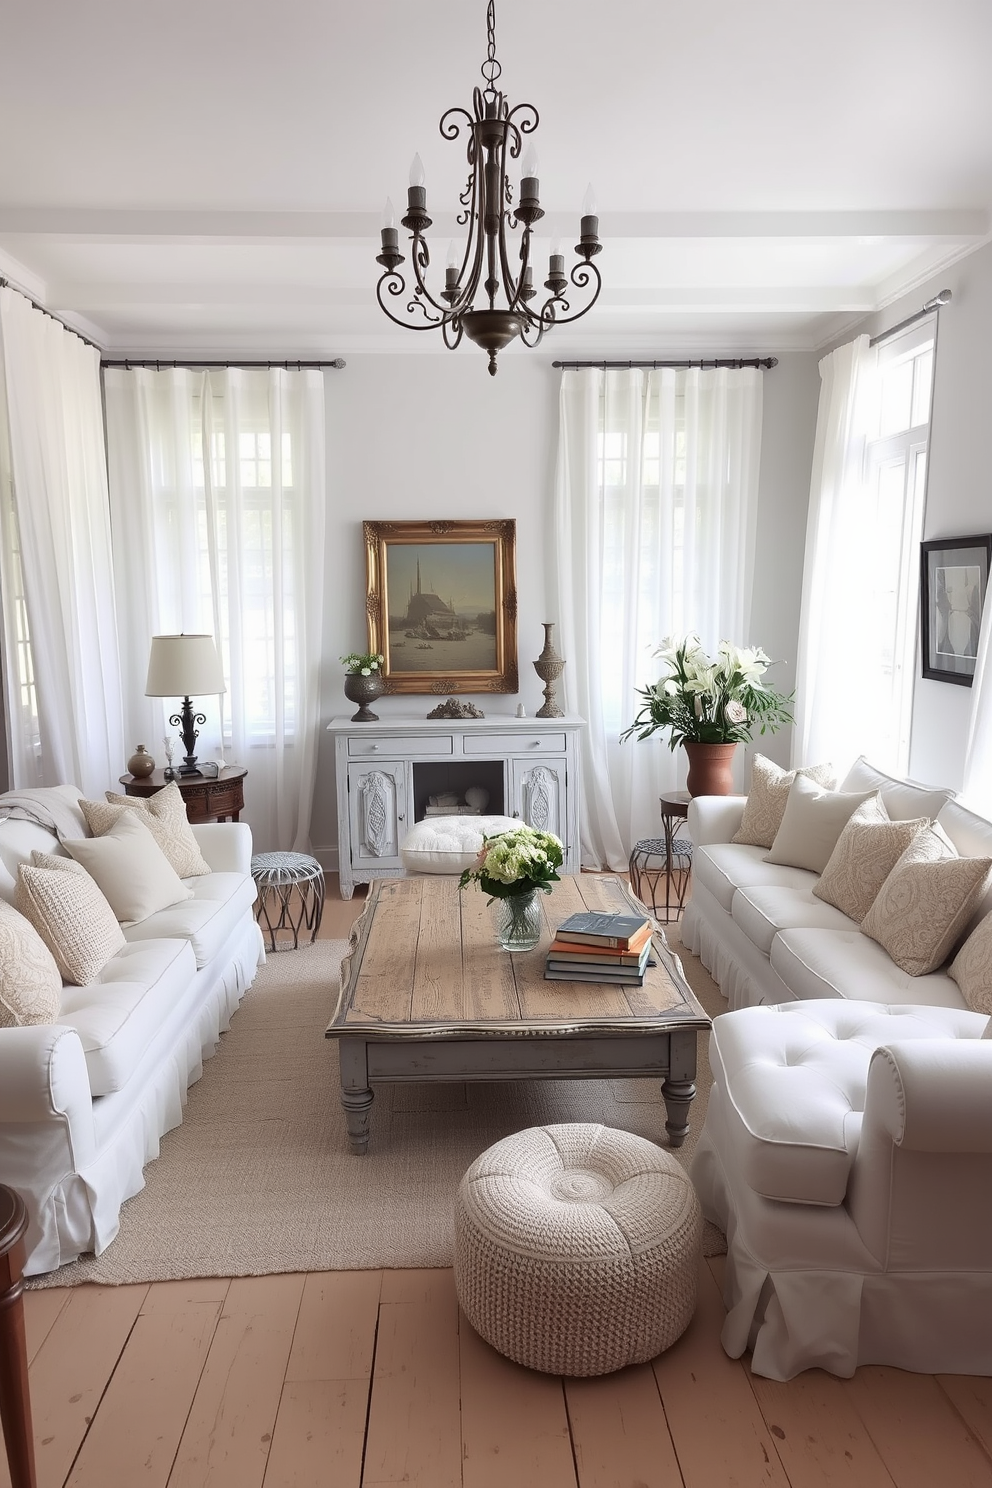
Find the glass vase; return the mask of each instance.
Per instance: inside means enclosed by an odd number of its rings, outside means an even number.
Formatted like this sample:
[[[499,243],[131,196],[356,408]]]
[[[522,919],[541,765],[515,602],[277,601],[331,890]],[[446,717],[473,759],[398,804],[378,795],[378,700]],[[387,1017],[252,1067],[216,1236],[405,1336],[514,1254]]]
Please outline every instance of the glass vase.
[[[531,888],[496,900],[494,908],[498,944],[504,951],[517,952],[531,950],[537,945],[541,937],[543,923],[538,889]]]

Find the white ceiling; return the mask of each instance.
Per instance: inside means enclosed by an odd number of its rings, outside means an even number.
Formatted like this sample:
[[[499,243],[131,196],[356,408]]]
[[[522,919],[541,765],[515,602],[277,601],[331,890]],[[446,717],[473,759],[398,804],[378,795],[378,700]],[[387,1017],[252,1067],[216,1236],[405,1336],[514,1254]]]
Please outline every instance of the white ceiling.
[[[425,161],[435,260],[442,270],[465,172],[464,143],[441,140],[437,121],[449,106],[469,107],[485,51],[485,0],[118,0],[5,0],[0,38],[0,272],[115,354],[332,356],[368,350],[438,350],[440,338],[395,330],[375,302],[379,217],[387,193],[401,210],[413,151]],[[577,242],[579,203],[590,180],[598,193],[604,286],[599,305],[581,322],[553,333],[555,355],[656,354],[672,349],[760,353],[821,344],[992,237],[992,3],[987,0],[496,0],[497,45],[508,102],[536,105],[544,231]]]

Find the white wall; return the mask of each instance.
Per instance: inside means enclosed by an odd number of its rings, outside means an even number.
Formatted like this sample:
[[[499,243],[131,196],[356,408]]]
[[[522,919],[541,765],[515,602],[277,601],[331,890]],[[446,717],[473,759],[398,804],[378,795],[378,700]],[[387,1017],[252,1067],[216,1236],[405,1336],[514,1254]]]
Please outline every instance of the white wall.
[[[546,603],[554,560],[551,522],[560,375],[552,366],[553,352],[537,351],[504,356],[497,377],[489,377],[483,353],[473,348],[457,353],[351,356],[344,371],[327,373],[328,506],[324,651],[321,685],[323,722],[354,710],[344,697],[339,656],[366,645],[362,520],[511,517],[517,522],[519,696],[474,698],[487,713],[512,712],[520,699],[532,714],[543,702],[542,687],[531,664],[543,646],[542,621],[557,619]],[[785,663],[775,671],[776,681],[790,687],[794,681],[806,509],[818,386],[815,356],[792,353],[766,375],[752,640]],[[314,849],[327,868],[336,866],[337,831],[332,740],[322,731],[311,833]],[[410,696],[378,700],[378,714],[425,716],[436,700]],[[787,761],[788,740],[781,734],[761,742],[762,751]],[[566,664],[563,703],[568,703]]]
[[[951,288],[954,300],[940,310],[935,365],[924,539],[992,532],[992,475],[988,432],[992,418],[992,377],[989,360],[992,343],[992,243],[932,279],[862,327],[877,335],[915,312],[941,288]],[[918,661],[914,696],[910,772],[919,780],[961,788],[972,698],[972,689],[922,678]]]

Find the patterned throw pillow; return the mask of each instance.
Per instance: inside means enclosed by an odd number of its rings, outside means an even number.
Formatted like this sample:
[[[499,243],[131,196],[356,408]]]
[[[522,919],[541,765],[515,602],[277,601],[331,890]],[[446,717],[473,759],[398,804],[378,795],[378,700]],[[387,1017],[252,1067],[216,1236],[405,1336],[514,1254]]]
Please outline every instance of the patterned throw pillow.
[[[127,942],[110,906],[89,873],[68,871],[60,859],[58,868],[21,864],[16,889],[16,907],[33,925],[54,957],[62,981],[81,986],[92,983],[103,967]]]
[[[964,943],[948,969],[950,975],[958,985],[965,1000],[970,1008],[977,1012],[990,1015],[990,1022],[984,1037],[992,1037],[992,914],[986,914],[981,920]]]
[[[812,893],[836,907],[859,923],[864,919],[888,875],[903,852],[920,830],[929,825],[927,817],[911,821],[891,821],[879,797],[872,797],[857,808],[842,831],[819,880],[813,887]]]
[[[212,871],[201,854],[194,834],[188,820],[186,806],[177,784],[173,781],[146,800],[108,792],[106,803],[82,800],[80,804],[91,832],[100,837],[119,820],[124,811],[133,812],[150,831],[169,862],[180,878],[202,876]]]
[[[0,1028],[52,1023],[57,1017],[61,1006],[62,979],[56,961],[33,925],[6,901],[0,900]]]
[[[861,925],[862,932],[878,942],[901,969],[914,976],[924,975],[941,966],[964,931],[992,876],[992,858],[962,858],[936,822],[920,830],[892,868]]]
[[[791,785],[798,773],[829,789],[836,786],[836,774],[832,766],[827,764],[803,768],[797,771],[786,771],[759,753],[753,756],[751,782],[740,827],[730,840],[734,843],[771,848],[783,818]]]

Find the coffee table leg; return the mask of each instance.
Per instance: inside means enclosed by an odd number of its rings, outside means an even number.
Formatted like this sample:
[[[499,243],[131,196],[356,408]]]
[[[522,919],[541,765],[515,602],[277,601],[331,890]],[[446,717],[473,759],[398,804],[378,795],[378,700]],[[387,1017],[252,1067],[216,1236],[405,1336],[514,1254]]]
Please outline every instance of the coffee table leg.
[[[365,1044],[357,1040],[342,1040],[340,1046],[341,1100],[346,1116],[347,1128],[352,1154],[363,1155],[367,1152],[369,1138],[371,1109],[374,1097],[373,1092],[369,1085],[367,1050]]]
[[[681,1146],[688,1132],[690,1105],[696,1093],[695,1081],[696,1067],[696,1030],[689,1030],[682,1032],[673,1032],[670,1037],[669,1072],[661,1086],[667,1113],[666,1129],[672,1148]]]

